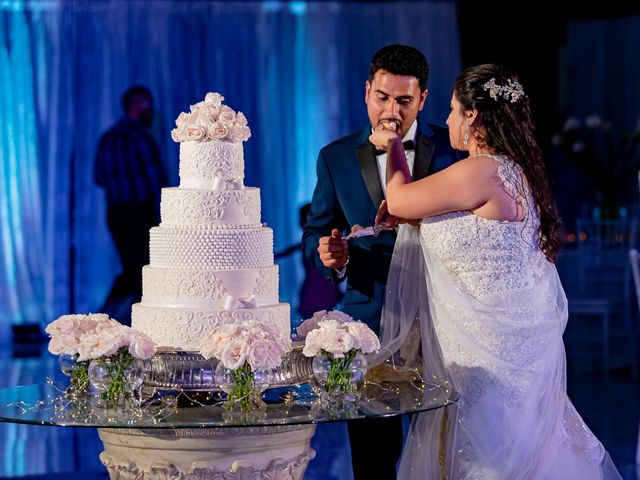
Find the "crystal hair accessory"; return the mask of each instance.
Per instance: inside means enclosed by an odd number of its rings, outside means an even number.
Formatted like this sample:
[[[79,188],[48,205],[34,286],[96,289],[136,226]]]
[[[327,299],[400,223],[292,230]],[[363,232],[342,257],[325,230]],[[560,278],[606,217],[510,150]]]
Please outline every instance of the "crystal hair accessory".
[[[518,82],[511,79],[507,79],[507,84],[503,85],[498,85],[495,78],[492,78],[482,86],[485,91],[488,91],[491,98],[497,101],[499,96],[500,97],[513,103],[517,102],[521,98],[525,96],[525,94],[522,85]]]

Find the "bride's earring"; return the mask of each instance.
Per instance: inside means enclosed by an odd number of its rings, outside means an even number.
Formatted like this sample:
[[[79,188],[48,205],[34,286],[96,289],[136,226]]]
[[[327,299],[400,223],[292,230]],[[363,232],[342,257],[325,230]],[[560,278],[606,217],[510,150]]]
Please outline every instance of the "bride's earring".
[[[470,135],[470,129],[468,125],[467,124],[467,129],[464,134],[463,139],[463,145],[468,145],[468,143]]]

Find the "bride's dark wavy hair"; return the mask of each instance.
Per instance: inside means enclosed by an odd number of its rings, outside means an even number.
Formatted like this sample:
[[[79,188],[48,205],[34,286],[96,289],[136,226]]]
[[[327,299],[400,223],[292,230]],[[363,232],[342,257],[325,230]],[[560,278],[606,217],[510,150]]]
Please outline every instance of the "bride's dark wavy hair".
[[[517,76],[502,66],[493,64],[484,64],[471,67],[463,71],[456,80],[454,88],[454,95],[461,105],[462,115],[465,111],[476,110],[478,114],[475,126],[478,127],[474,133],[478,145],[491,148],[498,154],[507,156],[521,167],[530,188],[539,216],[540,222],[537,238],[538,245],[549,260],[553,262],[560,247],[560,218],[550,185],[549,177],[544,161],[542,151],[536,140],[536,134],[528,99],[525,95],[519,96],[512,90],[499,89],[517,80]],[[494,78],[496,87],[484,87]],[[492,91],[496,98],[491,98]]]

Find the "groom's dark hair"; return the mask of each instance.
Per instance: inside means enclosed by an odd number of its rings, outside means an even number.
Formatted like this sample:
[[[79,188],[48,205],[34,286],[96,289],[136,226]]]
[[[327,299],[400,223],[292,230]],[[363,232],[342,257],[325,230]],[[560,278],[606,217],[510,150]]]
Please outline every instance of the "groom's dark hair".
[[[382,69],[392,74],[397,75],[412,76],[418,79],[421,92],[425,90],[429,71],[428,63],[425,57],[420,51],[413,47],[399,44],[393,44],[384,47],[375,53],[370,63],[370,71],[369,82],[373,81],[374,76],[377,71]]]

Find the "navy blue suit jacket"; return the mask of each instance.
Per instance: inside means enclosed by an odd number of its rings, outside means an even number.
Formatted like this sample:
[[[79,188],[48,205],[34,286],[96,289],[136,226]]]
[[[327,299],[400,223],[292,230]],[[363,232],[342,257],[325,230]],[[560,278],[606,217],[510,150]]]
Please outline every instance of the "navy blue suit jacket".
[[[348,233],[353,225],[369,226],[373,224],[379,206],[384,198],[375,155],[375,148],[368,139],[372,128],[368,127],[360,131],[335,141],[320,150],[317,162],[317,180],[306,225],[303,231],[303,253],[327,278],[334,282],[340,281],[335,270],[327,268],[322,264],[317,251],[319,238],[329,235],[333,227]],[[387,277],[396,236],[395,231],[382,232],[376,237],[365,237],[349,241],[349,262],[346,273],[347,287],[342,310],[357,320],[362,320],[378,333]],[[432,125],[421,133],[419,124],[412,177],[418,179],[447,167],[456,161],[456,156],[449,143],[448,131],[444,128]]]

